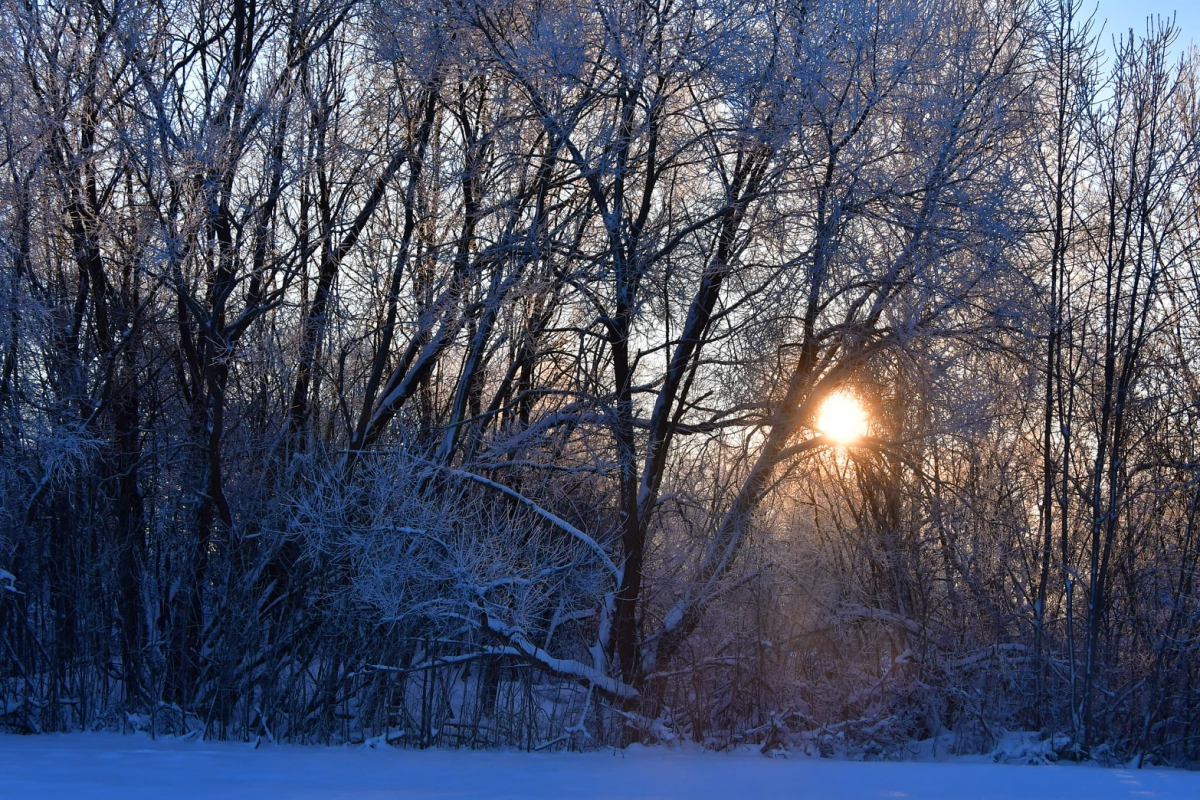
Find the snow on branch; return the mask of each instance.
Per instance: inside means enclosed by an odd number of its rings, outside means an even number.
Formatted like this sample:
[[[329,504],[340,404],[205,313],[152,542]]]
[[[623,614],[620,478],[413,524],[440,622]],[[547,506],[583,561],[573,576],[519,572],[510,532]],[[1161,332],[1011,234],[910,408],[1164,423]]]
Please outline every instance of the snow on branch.
[[[521,656],[550,673],[579,680],[611,696],[624,700],[636,699],[640,694],[637,689],[581,662],[556,657],[530,642],[523,631],[485,614],[483,620],[485,629],[508,642],[508,646],[499,651],[504,654]]]
[[[621,570],[612,560],[601,545],[590,536],[524,495],[504,485],[474,473],[445,466],[429,464],[447,473],[479,484],[499,492],[523,504],[540,516],[582,543],[592,551],[615,580],[621,581]]]

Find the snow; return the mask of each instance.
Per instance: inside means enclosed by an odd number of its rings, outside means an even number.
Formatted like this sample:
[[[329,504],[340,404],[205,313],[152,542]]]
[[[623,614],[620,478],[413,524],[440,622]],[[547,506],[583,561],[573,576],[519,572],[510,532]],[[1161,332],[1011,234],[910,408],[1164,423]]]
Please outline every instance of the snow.
[[[978,757],[926,763],[867,763],[806,758],[768,758],[752,753],[720,754],[679,749],[633,747],[623,751],[530,754],[517,752],[418,751],[389,748],[254,746],[238,743],[189,741],[106,734],[29,736],[0,735],[0,796],[7,798],[264,798],[648,798],[915,798],[1052,798],[1056,800],[1124,798],[1200,798],[1200,773],[1163,769],[1111,769],[1088,765],[1013,766]]]

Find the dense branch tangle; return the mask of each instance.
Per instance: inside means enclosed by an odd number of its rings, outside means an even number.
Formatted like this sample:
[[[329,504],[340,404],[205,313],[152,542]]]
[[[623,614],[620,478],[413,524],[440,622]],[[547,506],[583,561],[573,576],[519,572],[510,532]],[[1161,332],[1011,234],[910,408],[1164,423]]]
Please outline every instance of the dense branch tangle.
[[[1123,267],[1184,273],[1193,245],[1170,244],[1171,262],[1129,258],[1118,242],[1182,241],[1195,224],[1182,155],[1162,183],[1117,163],[1129,117],[1091,127],[1111,150],[1072,151],[1095,104],[1060,113],[1054,168],[1038,167],[1051,59],[1038,49],[1053,22],[1026,3],[830,2],[391,2],[230,0],[214,4],[5,4],[3,197],[5,270],[0,452],[6,468],[0,563],[26,594],[3,595],[4,691],[20,698],[21,726],[55,728],[85,721],[64,696],[238,735],[337,736],[340,718],[376,728],[420,705],[418,743],[430,744],[459,676],[478,693],[474,733],[498,730],[503,692],[525,665],[575,692],[560,720],[530,698],[528,732],[644,730],[671,717],[687,665],[730,665],[721,627],[750,596],[808,567],[791,552],[801,531],[842,589],[772,613],[796,628],[894,623],[868,673],[920,647],[974,666],[985,635],[913,619],[940,599],[992,609],[1004,653],[1035,652],[1039,693],[1079,620],[1052,575],[1078,575],[1085,529],[1092,532],[1085,660],[1071,714],[1087,717],[1101,665],[1101,602],[1115,569],[1129,405],[1146,352],[1182,360],[1196,344],[1181,312],[1134,330],[1168,288],[1175,304],[1195,303],[1194,290],[1162,274],[1149,284]],[[1171,212],[1161,225],[1086,225],[1111,270],[1105,390],[1087,383],[1092,332],[1067,333],[1071,292],[1102,291],[1083,277],[1066,199],[1084,172],[1105,185]],[[813,420],[825,396],[847,387],[867,405],[877,434],[842,449],[818,434]],[[1026,556],[1026,576],[979,577],[958,536],[981,519],[980,529]],[[1051,423],[1085,395],[1102,413],[1097,429],[1073,439]],[[1054,521],[1057,485],[1092,503],[1090,523]],[[1038,198],[1058,193],[1055,240],[1045,245]],[[814,665],[834,637],[822,635],[780,662]],[[1052,320],[1045,365],[1026,354],[1045,319]],[[1192,487],[1187,458],[1165,444],[1177,486]],[[1049,317],[1040,308],[1045,252],[1052,253]],[[1161,84],[1150,117],[1164,120],[1175,90]],[[1023,591],[1036,595],[1036,611],[1001,612]],[[1040,452],[1024,451],[1020,425],[1041,430]],[[1022,393],[1035,373],[1045,388],[1040,406]],[[686,724],[699,740],[711,723],[697,710]],[[115,662],[119,689],[101,691]],[[986,419],[1019,420],[998,434]],[[1059,99],[1074,76],[1058,69]]]

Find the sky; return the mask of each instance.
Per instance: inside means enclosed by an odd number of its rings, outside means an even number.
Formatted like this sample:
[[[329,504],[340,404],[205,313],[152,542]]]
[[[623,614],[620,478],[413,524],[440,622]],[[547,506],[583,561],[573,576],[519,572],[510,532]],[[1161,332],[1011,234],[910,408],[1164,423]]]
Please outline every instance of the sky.
[[[1140,35],[1145,33],[1147,17],[1153,15],[1168,17],[1175,12],[1177,24],[1181,32],[1175,47],[1176,53],[1182,53],[1189,41],[1200,43],[1200,0],[1091,0],[1098,3],[1097,19],[1107,19],[1102,40],[1105,50],[1110,49],[1113,34],[1126,32],[1131,28]]]

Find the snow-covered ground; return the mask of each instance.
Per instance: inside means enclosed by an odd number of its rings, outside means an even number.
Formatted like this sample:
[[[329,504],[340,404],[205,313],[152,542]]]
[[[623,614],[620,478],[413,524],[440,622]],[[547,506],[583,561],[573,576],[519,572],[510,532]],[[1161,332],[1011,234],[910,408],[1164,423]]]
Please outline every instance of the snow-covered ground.
[[[1015,766],[979,758],[927,763],[864,763],[806,758],[772,759],[754,754],[723,754],[637,747],[621,752],[530,754],[511,752],[418,751],[390,749],[292,747],[170,740],[108,734],[23,737],[0,734],[0,797],[7,798],[274,798],[683,798],[702,800],[713,798],[1010,798],[1017,799],[1200,798],[1200,773],[1160,769],[1111,769],[1082,765]]]

